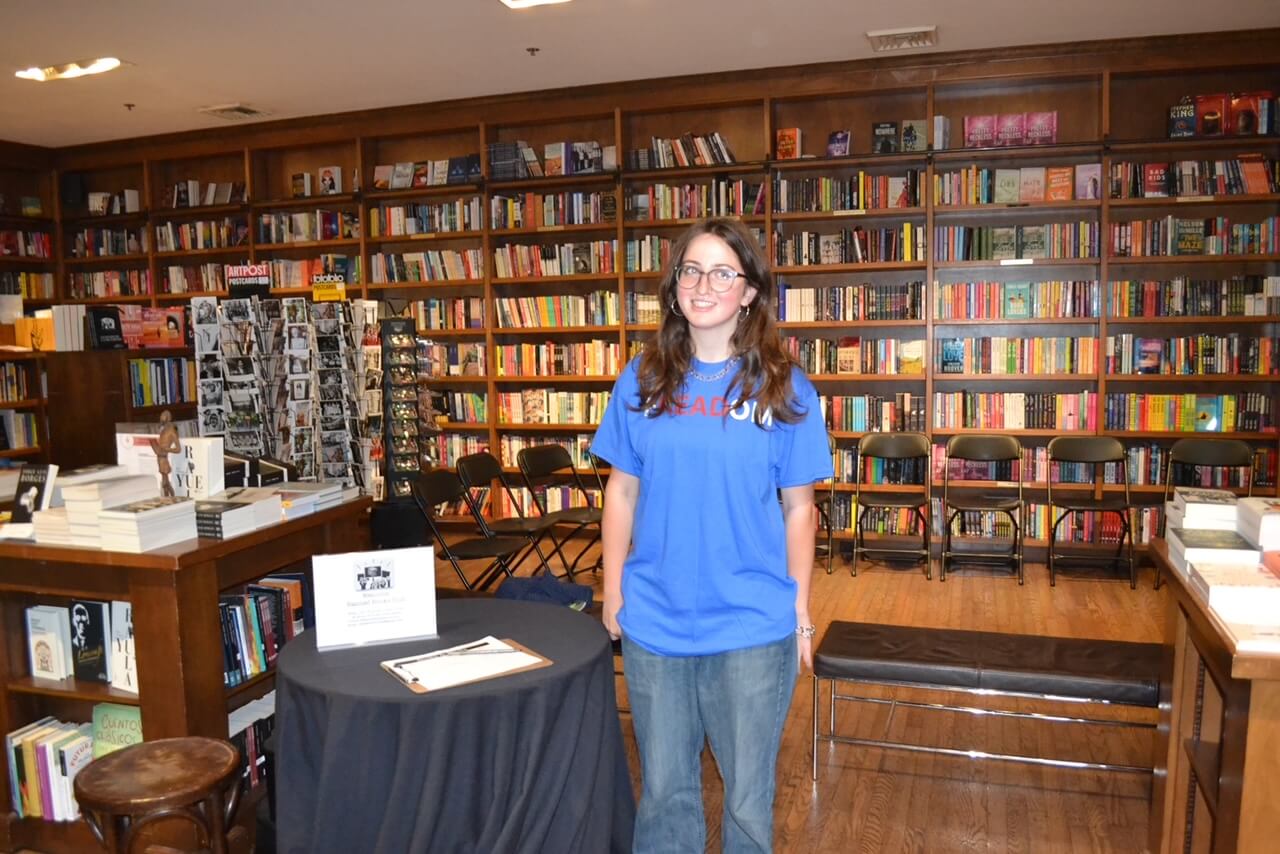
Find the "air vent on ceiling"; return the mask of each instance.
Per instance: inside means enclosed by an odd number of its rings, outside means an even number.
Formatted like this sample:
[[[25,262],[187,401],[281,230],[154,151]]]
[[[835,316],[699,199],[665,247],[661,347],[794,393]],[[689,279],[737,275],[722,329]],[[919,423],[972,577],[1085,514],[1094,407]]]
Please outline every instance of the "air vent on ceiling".
[[[241,103],[226,104],[209,106],[199,108],[197,112],[230,121],[240,121],[269,116],[269,112]]]
[[[932,47],[937,44],[937,26],[928,26],[926,27],[914,27],[868,31],[866,35],[875,52],[881,52]]]

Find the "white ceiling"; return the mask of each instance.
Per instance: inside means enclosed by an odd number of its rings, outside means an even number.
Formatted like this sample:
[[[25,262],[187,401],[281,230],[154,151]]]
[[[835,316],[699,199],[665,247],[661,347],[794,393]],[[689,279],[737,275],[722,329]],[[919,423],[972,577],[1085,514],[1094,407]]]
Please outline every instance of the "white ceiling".
[[[939,51],[1162,34],[1280,26],[1280,0],[1230,0],[1226,4],[1188,0],[723,0],[585,0],[515,12],[493,0],[313,0],[0,0],[0,139],[55,146],[227,125],[196,113],[197,107],[242,100],[282,118],[582,84],[868,57],[865,30],[927,24],[939,26]],[[13,70],[104,56],[115,55],[133,65],[99,77],[36,84],[12,77]],[[524,52],[531,45],[542,49],[535,58]]]

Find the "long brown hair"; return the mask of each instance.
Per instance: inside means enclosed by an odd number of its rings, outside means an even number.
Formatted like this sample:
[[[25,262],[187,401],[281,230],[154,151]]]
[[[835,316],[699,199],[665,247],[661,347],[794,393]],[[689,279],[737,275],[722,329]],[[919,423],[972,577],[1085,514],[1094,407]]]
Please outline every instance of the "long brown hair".
[[[675,411],[687,375],[692,365],[693,346],[687,320],[673,308],[677,298],[677,271],[691,242],[702,235],[712,235],[727,243],[739,259],[748,284],[758,292],[745,315],[741,316],[729,343],[739,361],[726,396],[734,402],[727,409],[735,409],[750,400],[756,401],[755,422],[762,426],[767,413],[780,422],[795,423],[805,414],[796,405],[791,379],[793,363],[782,342],[775,320],[775,286],[773,276],[753,233],[738,220],[725,218],[705,219],[689,227],[676,241],[668,264],[661,277],[658,293],[662,313],[658,331],[646,344],[637,367],[640,410],[663,414]]]

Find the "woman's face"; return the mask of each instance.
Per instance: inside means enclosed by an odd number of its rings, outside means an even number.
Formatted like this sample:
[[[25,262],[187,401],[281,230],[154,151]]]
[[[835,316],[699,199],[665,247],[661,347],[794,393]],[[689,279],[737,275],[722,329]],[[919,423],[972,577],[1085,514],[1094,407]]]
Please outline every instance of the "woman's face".
[[[727,327],[731,329],[736,326],[740,310],[750,304],[756,297],[757,289],[749,284],[744,276],[739,276],[725,293],[717,293],[707,275],[703,275],[693,287],[683,287],[677,280],[676,293],[679,308],[692,328],[705,331],[719,330]],[[681,264],[705,272],[720,268],[728,268],[737,273],[743,273],[743,266],[736,253],[728,243],[715,235],[703,234],[690,241]]]

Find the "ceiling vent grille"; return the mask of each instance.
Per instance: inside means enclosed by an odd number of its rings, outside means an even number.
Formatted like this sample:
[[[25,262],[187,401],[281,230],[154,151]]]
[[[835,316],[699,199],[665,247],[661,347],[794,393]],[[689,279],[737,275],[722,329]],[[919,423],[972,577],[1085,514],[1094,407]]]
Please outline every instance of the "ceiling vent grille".
[[[883,52],[934,47],[937,42],[937,26],[927,26],[879,30],[865,32],[874,52]]]
[[[199,113],[230,121],[241,121],[265,117],[271,115],[269,112],[241,103],[226,104],[202,107],[198,109]]]

